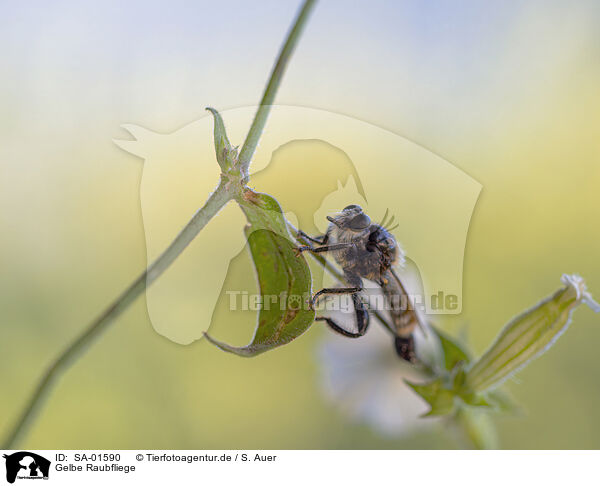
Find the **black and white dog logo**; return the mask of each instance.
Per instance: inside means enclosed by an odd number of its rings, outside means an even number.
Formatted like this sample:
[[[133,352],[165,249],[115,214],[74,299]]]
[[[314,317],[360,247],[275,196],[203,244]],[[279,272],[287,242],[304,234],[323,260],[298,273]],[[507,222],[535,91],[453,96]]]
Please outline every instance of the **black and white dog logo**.
[[[31,479],[48,479],[49,472],[51,461],[35,453],[25,451],[21,451],[8,455],[4,454],[6,469],[6,478],[9,483],[14,483],[17,477]]]

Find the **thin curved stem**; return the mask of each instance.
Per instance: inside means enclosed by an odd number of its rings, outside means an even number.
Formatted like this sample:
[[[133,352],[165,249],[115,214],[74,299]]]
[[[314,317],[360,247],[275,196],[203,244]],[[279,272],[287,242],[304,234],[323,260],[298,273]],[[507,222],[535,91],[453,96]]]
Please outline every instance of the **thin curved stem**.
[[[239,159],[241,167],[241,172],[246,181],[248,178],[248,168],[253,155],[265,125],[273,102],[289,60],[297,44],[303,28],[306,23],[310,13],[317,0],[306,0],[302,6],[296,18],[284,44],[280,51],[276,62],[274,66],[248,134],[240,152]]]
[[[39,382],[24,408],[21,414],[2,445],[2,449],[10,449],[25,429],[46,396],[48,391],[55,380],[71,361],[135,301],[175,260],[204,227],[233,196],[227,189],[226,185],[223,181],[208,199],[204,206],[197,211],[190,221],[178,235],[166,250],[98,317],[65,349],[48,368]]]

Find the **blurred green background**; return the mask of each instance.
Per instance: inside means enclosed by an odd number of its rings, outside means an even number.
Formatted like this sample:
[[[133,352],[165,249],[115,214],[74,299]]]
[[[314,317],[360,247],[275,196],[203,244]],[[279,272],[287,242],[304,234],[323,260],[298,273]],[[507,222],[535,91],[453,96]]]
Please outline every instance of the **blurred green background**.
[[[3,3],[0,39],[16,47],[6,54],[5,74],[0,81],[0,229],[0,384],[0,433],[8,429],[47,363],[146,266],[146,253],[139,195],[142,162],[113,145],[112,139],[124,137],[119,125],[130,122],[168,133],[202,116],[206,104],[222,109],[257,103],[273,59],[297,6],[296,2],[139,3],[62,2]],[[484,185],[470,225],[465,258],[462,315],[439,320],[448,331],[459,332],[466,324],[474,350],[482,352],[505,322],[558,287],[561,273],[581,272],[595,296],[600,296],[599,219],[600,145],[600,48],[596,28],[600,15],[598,2],[495,2],[324,2],[317,6],[283,83],[277,102],[331,110],[371,122],[410,139],[447,159]],[[58,382],[36,422],[19,446],[32,449],[91,448],[444,448],[456,445],[438,430],[403,438],[381,437],[365,425],[348,420],[321,394],[316,349],[326,330],[314,328],[288,347],[248,360],[225,354],[202,342],[185,347],[166,340],[152,329],[143,299],[139,300]],[[576,312],[573,326],[549,352],[507,385],[526,413],[496,420],[503,448],[596,448],[600,447],[598,317],[585,307]],[[227,312],[227,299],[221,299],[211,333],[229,341],[244,342],[255,326],[252,315]],[[227,281],[252,286],[247,255],[241,255],[230,268]]]

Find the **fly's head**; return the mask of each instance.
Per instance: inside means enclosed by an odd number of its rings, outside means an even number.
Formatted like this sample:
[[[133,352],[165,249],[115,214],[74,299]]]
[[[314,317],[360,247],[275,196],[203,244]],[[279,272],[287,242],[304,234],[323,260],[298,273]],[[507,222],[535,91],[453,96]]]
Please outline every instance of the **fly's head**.
[[[365,214],[360,206],[356,205],[349,205],[340,212],[332,216],[327,216],[327,218],[331,223],[332,227],[336,229],[336,233],[350,237],[357,236],[369,228],[371,224],[370,218]]]

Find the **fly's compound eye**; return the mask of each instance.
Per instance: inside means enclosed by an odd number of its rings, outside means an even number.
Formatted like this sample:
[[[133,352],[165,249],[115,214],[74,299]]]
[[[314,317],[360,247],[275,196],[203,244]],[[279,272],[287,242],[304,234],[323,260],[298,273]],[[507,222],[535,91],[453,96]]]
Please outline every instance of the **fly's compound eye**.
[[[353,230],[362,230],[367,228],[371,224],[371,220],[366,214],[361,212],[349,221],[348,227]]]

